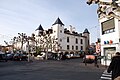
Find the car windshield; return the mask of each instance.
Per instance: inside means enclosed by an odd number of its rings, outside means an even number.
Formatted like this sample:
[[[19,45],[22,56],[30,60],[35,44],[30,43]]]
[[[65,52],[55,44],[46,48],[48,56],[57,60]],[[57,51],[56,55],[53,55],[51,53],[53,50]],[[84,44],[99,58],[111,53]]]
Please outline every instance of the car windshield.
[[[19,56],[18,52],[17,54],[13,55],[15,56]]]
[[[21,56],[27,56],[25,54],[21,54]]]
[[[7,54],[7,56],[10,56],[12,54]]]

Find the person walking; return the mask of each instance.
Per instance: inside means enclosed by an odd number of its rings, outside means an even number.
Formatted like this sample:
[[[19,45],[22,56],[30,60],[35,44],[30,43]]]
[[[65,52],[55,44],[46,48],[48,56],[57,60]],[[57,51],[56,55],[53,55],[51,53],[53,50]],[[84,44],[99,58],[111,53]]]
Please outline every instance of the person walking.
[[[94,55],[94,63],[95,67],[99,68],[98,61],[98,53],[95,52]]]
[[[116,52],[116,56],[113,57],[111,62],[107,70],[108,74],[109,73],[112,71],[112,80],[120,80],[120,53],[118,52]]]
[[[95,56],[94,63],[97,68],[99,68],[98,61],[98,55],[96,54]]]

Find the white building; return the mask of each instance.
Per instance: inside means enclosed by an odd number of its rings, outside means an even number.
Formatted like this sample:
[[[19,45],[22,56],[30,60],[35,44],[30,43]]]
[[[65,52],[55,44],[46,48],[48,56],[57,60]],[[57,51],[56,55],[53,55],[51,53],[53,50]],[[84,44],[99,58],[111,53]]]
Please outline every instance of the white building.
[[[89,45],[90,38],[88,37],[90,37],[89,34],[90,34],[88,30],[86,28],[83,33],[79,33],[75,31],[75,28],[70,25],[69,28],[70,29],[65,28],[63,23],[62,22],[58,17],[57,19],[53,25],[52,24],[51,29],[46,30],[49,31],[51,31],[50,35],[52,40],[54,40],[59,44],[54,48],[49,48],[50,45],[47,46],[46,44],[47,48],[48,46],[48,51],[57,52],[55,51],[66,53],[64,52],[71,53],[75,53],[81,51],[86,51],[86,47],[90,46]],[[36,45],[40,45],[39,46],[41,45],[45,47],[45,44],[44,46],[41,40],[41,37],[43,40],[43,36],[40,36],[40,33],[43,31],[47,31],[43,29],[41,25],[35,30],[36,41],[40,42]],[[53,46],[54,42],[52,45],[52,41],[51,44],[53,47],[54,45]]]
[[[105,10],[103,10],[104,12],[105,13],[100,13],[99,16],[99,20],[101,28],[100,26],[101,45],[101,55],[104,56],[106,57],[102,59],[101,62],[103,65],[109,65],[111,61],[111,58],[116,54],[114,53],[118,51],[119,53],[120,51],[120,16],[119,18],[120,14],[120,10],[119,10],[116,8],[110,5],[106,5],[102,4],[104,5],[98,5],[103,7],[101,8]]]
[[[30,51],[30,53],[35,53],[36,47],[38,51],[52,52],[55,53],[61,53],[66,54],[64,53],[70,54],[70,53],[74,55],[78,54],[81,51],[86,51],[86,50],[89,46],[90,37],[90,33],[89,33],[88,29],[85,29],[83,33],[79,33],[75,31],[75,27],[69,26],[69,29],[65,28],[64,29],[64,24],[62,22],[58,17],[54,24],[52,24],[51,28],[47,30],[44,30],[42,26],[41,25],[40,23],[39,27],[35,30],[34,35],[35,33],[35,40],[30,39],[29,40],[27,35],[23,33],[19,34],[21,36],[16,37],[16,40],[14,44],[15,49],[23,51],[28,51],[26,52]],[[29,41],[29,45],[28,43]]]

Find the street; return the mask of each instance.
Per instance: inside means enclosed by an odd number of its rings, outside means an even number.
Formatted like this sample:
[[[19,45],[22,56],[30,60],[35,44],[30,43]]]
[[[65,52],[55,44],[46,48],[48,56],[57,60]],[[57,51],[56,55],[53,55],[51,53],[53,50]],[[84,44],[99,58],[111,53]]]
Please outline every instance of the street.
[[[26,61],[12,61],[4,62],[0,62],[0,80],[99,80],[103,71],[106,69],[104,66],[100,65],[100,67],[98,68],[93,65],[95,64],[87,64],[87,65],[86,67],[84,63],[82,63],[82,59],[80,58],[76,58],[78,59],[62,60],[58,61],[52,60],[45,60],[29,62],[29,63]]]

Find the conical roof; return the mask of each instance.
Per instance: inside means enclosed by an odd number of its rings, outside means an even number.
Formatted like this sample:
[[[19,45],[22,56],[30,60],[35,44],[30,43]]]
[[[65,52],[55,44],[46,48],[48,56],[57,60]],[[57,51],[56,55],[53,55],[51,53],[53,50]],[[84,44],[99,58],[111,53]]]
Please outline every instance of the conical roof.
[[[39,30],[44,31],[43,27],[42,27],[40,23],[39,27],[34,31]]]
[[[59,20],[59,16],[53,25],[58,24],[64,25],[60,19]]]
[[[87,28],[86,28],[83,33],[88,33],[89,35],[89,32]]]

